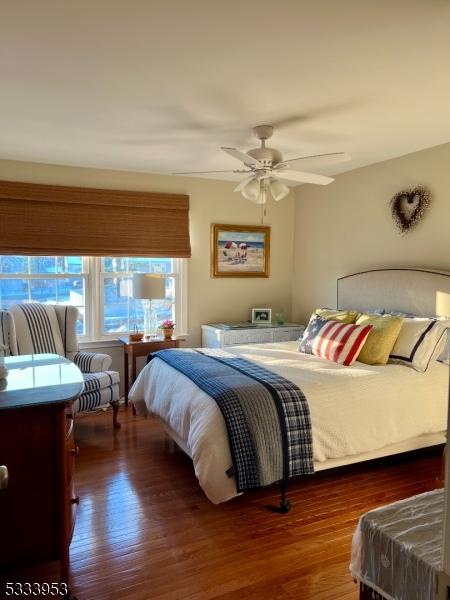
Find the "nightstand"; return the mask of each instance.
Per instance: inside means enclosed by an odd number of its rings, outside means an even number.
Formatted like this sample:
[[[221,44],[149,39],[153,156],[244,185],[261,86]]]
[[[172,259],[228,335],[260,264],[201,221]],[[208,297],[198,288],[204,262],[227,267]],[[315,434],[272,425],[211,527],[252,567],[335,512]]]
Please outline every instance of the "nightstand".
[[[162,338],[144,338],[139,341],[131,341],[128,336],[124,336],[118,338],[123,345],[124,350],[125,392],[125,406],[128,406],[128,392],[130,387],[136,379],[137,374],[136,361],[137,357],[142,357],[159,350],[179,347],[180,342],[185,341],[185,338],[175,336],[169,340]],[[129,366],[130,360],[132,369],[131,376],[131,382],[129,378]]]

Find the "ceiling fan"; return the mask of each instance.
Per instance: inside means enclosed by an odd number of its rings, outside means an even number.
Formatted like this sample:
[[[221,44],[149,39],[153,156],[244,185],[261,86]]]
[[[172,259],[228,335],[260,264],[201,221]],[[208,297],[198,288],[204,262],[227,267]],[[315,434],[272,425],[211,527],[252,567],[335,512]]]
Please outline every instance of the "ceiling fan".
[[[331,153],[284,160],[280,151],[273,148],[266,147],[266,142],[273,134],[273,125],[260,125],[253,128],[255,136],[261,141],[261,146],[244,152],[235,148],[221,147],[223,151],[242,162],[246,168],[232,170],[174,173],[178,175],[199,175],[213,173],[240,173],[249,175],[238,184],[234,191],[239,192],[247,199],[258,204],[266,203],[268,189],[275,201],[279,201],[289,193],[289,187],[282,181],[326,185],[334,181],[332,177],[297,170],[297,167],[307,166],[310,161],[316,166],[346,162],[352,159],[346,152]]]

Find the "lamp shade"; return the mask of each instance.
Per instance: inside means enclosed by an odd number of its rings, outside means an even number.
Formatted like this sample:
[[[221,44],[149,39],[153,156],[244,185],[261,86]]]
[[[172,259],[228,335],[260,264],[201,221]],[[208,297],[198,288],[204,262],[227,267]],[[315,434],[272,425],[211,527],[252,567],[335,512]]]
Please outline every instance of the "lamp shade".
[[[165,299],[166,295],[165,290],[165,277],[159,275],[140,273],[134,273],[133,278],[132,295],[134,299],[146,299],[150,300],[155,299]]]

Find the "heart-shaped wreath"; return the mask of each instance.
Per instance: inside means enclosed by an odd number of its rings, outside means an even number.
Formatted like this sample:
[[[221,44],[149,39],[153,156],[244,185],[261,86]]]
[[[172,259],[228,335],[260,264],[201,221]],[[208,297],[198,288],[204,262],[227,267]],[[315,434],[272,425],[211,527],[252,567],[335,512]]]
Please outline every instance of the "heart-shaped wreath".
[[[429,208],[431,201],[431,193],[426,187],[418,186],[409,189],[400,191],[391,199],[390,204],[393,219],[402,234],[406,234],[416,224],[423,218],[425,210]]]

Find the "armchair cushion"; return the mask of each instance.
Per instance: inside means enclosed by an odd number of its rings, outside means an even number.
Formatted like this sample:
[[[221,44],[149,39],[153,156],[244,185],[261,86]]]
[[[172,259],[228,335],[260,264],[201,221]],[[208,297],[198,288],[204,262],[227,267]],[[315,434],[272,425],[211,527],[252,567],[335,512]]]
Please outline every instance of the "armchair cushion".
[[[87,373],[83,373],[84,385],[84,389],[83,393],[100,389],[107,388],[119,383],[119,373],[114,371],[105,371],[107,372]]]
[[[61,356],[65,356],[65,352],[61,334],[56,314],[53,306],[37,303],[27,303],[12,305],[9,310],[13,316],[15,328],[17,347],[17,353],[21,355],[26,354],[53,353]]]
[[[108,370],[112,363],[112,358],[108,355],[100,353],[95,353],[80,351],[69,357],[76,364],[83,373],[94,373]]]
[[[119,401],[119,374],[116,372],[110,372],[92,373],[83,374],[85,386],[83,393],[76,399],[73,405],[73,410],[74,414],[87,411],[94,410],[104,405],[113,403]]]

